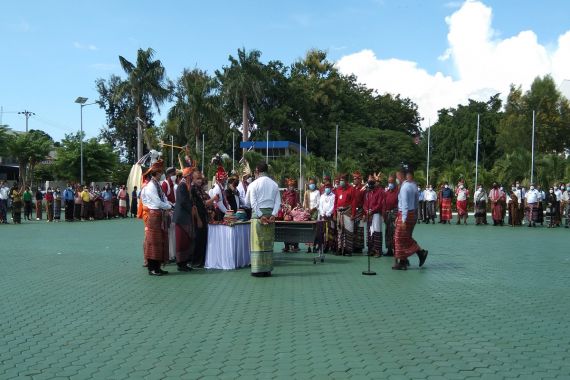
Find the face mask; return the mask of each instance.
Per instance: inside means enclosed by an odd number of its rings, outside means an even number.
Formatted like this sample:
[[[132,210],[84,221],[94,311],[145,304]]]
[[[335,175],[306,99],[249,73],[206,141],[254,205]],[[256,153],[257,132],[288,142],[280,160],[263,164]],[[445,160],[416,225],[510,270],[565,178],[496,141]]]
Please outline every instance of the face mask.
[[[170,176],[171,181],[174,182],[176,181],[176,176]]]
[[[345,181],[340,181],[339,184],[342,188],[343,187],[345,186]]]
[[[512,187],[512,191],[515,191],[516,189],[516,187]]]
[[[554,190],[552,188],[549,192],[552,194],[553,192],[554,194]]]
[[[482,187],[479,187],[478,190],[481,191],[483,190]]]
[[[521,185],[517,183],[516,186],[516,188],[519,188],[520,186]]]
[[[460,185],[459,188],[462,189],[465,187],[462,185]]]
[[[398,184],[400,184],[400,180],[398,179],[396,179],[396,184],[400,185]]]
[[[450,187],[448,185],[444,185],[445,190],[446,189]]]
[[[503,187],[498,188],[502,191],[504,190]]]
[[[246,182],[249,184],[253,182],[251,181],[253,181],[251,177],[249,178],[247,178]]]
[[[393,183],[389,183],[388,186],[389,189],[392,190],[396,187],[395,186]]]
[[[309,184],[309,189],[311,190],[315,190],[316,187],[315,184]]]
[[[534,190],[536,188],[534,186],[530,186],[530,190]]]
[[[325,194],[329,195],[331,192],[331,188],[327,188],[329,187],[325,188]]]
[[[432,187],[429,187],[428,190],[431,191],[432,191]]]
[[[375,183],[375,181],[371,180],[372,181],[368,181],[368,186],[370,187],[374,187]]]

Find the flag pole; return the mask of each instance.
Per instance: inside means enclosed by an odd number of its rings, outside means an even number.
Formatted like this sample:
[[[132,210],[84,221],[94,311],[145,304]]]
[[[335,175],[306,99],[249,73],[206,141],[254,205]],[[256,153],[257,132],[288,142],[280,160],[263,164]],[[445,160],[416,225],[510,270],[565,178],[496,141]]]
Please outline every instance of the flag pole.
[[[338,166],[338,127],[339,129],[338,124],[336,124],[336,128],[335,145],[335,174],[336,174]]]
[[[534,175],[534,160],[535,140],[535,110],[533,110],[532,121],[532,144],[531,163],[531,184],[533,183]]]
[[[430,185],[429,184],[429,177],[430,157],[430,142],[431,126],[431,122],[429,118],[428,120],[428,139],[427,154],[427,158],[426,177],[426,186]]]
[[[202,156],[201,171],[204,176],[204,158],[205,140],[205,136],[203,133],[202,138]]]
[[[480,123],[480,116],[478,113],[477,118],[477,132],[476,151],[476,159],[475,178],[475,190],[477,189],[478,179],[478,167],[479,147],[479,143]]]

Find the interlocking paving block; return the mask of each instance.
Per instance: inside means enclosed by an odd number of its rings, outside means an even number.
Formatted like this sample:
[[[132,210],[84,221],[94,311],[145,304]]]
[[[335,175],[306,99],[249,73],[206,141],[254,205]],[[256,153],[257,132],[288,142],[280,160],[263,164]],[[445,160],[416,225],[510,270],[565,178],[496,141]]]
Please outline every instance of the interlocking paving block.
[[[411,257],[412,266],[405,272],[393,271],[391,258],[372,259],[370,264],[378,276],[361,276],[368,262],[365,256],[344,257],[327,255],[324,265],[313,265],[311,254],[281,254],[282,243],[275,246],[273,277],[266,279],[251,278],[248,268],[232,271],[199,270],[180,275],[172,264],[166,267],[172,274],[159,278],[149,277],[142,265],[143,224],[138,219],[54,224],[28,222],[18,226],[0,226],[0,238],[18,242],[18,253],[1,250],[0,286],[6,308],[0,308],[0,379],[63,377],[71,379],[176,378],[230,378],[293,379],[368,378],[438,379],[567,378],[569,366],[570,304],[567,289],[570,278],[570,259],[567,253],[570,231],[563,229],[536,229],[463,226],[417,225],[414,237],[431,252],[424,267],[419,270],[416,257]]]

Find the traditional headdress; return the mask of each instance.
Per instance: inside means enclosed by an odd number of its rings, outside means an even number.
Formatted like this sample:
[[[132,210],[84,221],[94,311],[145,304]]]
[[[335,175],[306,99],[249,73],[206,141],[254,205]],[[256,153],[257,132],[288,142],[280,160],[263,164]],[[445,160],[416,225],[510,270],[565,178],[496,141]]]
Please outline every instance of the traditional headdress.
[[[296,186],[297,182],[296,179],[292,178],[289,178],[286,180],[287,186]]]
[[[143,177],[145,177],[150,174],[154,172],[160,171],[160,172],[164,171],[164,163],[163,161],[159,159],[151,165],[147,171],[143,174]]]
[[[230,157],[226,154],[221,155],[218,153],[217,155],[212,158],[211,163],[217,165],[217,168],[215,177],[217,181],[222,181],[226,179],[227,179],[228,175],[223,166],[223,161],[228,158]]]
[[[362,173],[361,175],[360,171],[356,170],[358,171],[353,172],[352,177],[353,175],[353,179],[360,178],[358,179],[362,179]]]
[[[183,177],[187,177],[193,173],[194,169],[195,168],[189,167],[187,167],[182,170],[182,175]]]

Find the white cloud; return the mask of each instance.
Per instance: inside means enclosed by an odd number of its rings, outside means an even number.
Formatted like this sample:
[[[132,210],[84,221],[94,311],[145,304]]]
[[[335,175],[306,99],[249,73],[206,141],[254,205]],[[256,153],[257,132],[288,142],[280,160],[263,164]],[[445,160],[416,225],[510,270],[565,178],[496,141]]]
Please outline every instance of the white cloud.
[[[94,45],[92,44],[83,44],[79,42],[74,42],[73,45],[76,49],[85,50],[95,51],[99,49]]]
[[[360,82],[383,93],[397,93],[410,98],[418,104],[421,116],[425,118],[423,125],[427,126],[428,118],[433,122],[437,119],[437,111],[442,108],[453,107],[470,99],[487,100],[490,95],[500,92],[506,97],[510,84],[522,85],[527,90],[534,78],[539,75],[552,74],[556,82],[560,83],[565,79],[570,79],[570,30],[558,38],[557,45],[551,50],[539,43],[536,34],[532,31],[522,31],[515,36],[500,39],[492,27],[492,9],[479,1],[467,0],[450,16],[445,20],[448,25],[448,48],[437,59],[451,62],[455,72],[455,78],[440,72],[431,74],[414,62],[390,58],[379,58],[372,50],[365,50],[342,57],[336,64],[341,72],[355,74]]]

